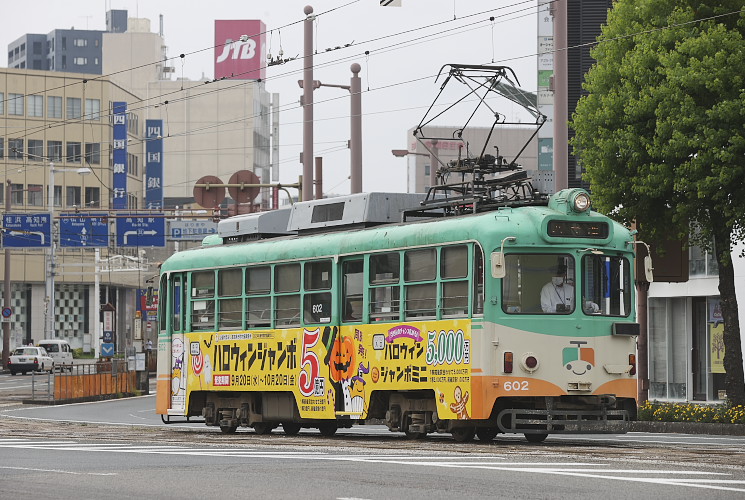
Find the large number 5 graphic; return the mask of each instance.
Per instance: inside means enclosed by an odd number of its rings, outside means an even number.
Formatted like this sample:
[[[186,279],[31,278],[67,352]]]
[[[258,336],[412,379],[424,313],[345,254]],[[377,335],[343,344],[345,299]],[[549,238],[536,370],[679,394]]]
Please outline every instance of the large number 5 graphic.
[[[316,353],[310,350],[317,344],[320,336],[320,327],[312,331],[305,330],[303,338],[303,351],[301,369],[299,377],[299,390],[303,396],[311,396],[314,392],[314,382],[319,374],[319,360]],[[306,371],[306,365],[308,365],[308,369]]]

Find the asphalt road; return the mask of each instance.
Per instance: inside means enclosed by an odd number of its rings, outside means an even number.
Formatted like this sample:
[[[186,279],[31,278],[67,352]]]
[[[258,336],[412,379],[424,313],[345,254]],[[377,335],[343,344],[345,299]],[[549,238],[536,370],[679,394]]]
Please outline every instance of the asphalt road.
[[[382,426],[368,425],[339,430],[335,438],[324,438],[314,429],[303,430],[296,438],[283,435],[281,428],[264,437],[242,428],[233,436],[197,423],[163,424],[154,411],[154,396],[55,406],[22,405],[4,390],[8,385],[29,383],[31,377],[0,377],[0,498],[126,498],[142,496],[153,498],[213,497],[332,498],[532,498],[624,498],[647,497],[672,498],[745,498],[745,437],[672,434],[632,433],[620,435],[552,435],[542,444],[530,444],[521,436],[499,436],[492,442],[455,443],[446,433],[412,441]]]

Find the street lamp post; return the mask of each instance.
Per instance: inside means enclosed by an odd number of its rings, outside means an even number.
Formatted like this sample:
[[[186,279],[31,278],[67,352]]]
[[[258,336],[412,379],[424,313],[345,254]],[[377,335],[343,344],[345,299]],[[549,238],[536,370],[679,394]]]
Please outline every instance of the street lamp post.
[[[422,153],[414,151],[410,151],[406,149],[396,149],[390,150],[394,157],[417,156],[424,156],[430,158],[430,178],[432,175],[436,175],[436,170],[434,174],[432,169],[435,169],[438,162],[438,157],[437,140],[432,140],[431,149],[429,149],[429,153]],[[413,189],[416,190],[416,182]]]
[[[55,171],[53,160],[49,165],[48,205],[48,209],[50,213],[51,237],[46,278],[46,302],[47,310],[45,330],[45,338],[55,338],[55,295],[54,291],[55,287],[55,261],[56,255],[55,246],[54,227],[53,223],[54,219],[54,177]]]
[[[75,172],[81,175],[87,175],[93,172],[88,167],[74,168],[55,168],[54,162],[50,160],[49,166],[48,209],[50,213],[51,233],[51,237],[48,260],[48,267],[46,275],[46,317],[45,332],[46,338],[56,338],[55,325],[55,308],[56,304],[55,297],[56,248],[56,239],[54,235],[54,198],[55,176],[55,171],[66,172]]]

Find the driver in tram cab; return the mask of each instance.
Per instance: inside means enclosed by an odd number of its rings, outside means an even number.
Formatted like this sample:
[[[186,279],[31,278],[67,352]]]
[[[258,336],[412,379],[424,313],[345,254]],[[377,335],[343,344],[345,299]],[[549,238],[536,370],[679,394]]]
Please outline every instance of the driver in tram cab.
[[[540,296],[542,311],[549,313],[571,313],[574,309],[574,286],[568,283],[566,278],[567,268],[565,264],[560,264],[556,267],[550,282],[546,283],[542,288]],[[599,312],[599,307],[595,302],[587,301],[584,309],[586,313],[590,314]]]
[[[560,264],[556,266],[550,282],[546,283],[542,288],[540,295],[542,312],[553,313],[567,313],[573,311],[574,301],[574,289],[573,285],[566,283],[566,265]]]

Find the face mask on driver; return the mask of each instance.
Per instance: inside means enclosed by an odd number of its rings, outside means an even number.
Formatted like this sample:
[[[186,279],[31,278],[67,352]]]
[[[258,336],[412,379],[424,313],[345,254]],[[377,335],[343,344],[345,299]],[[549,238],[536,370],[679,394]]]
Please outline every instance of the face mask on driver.
[[[552,277],[552,281],[553,285],[558,286],[562,286],[564,282],[564,278],[562,277]]]

